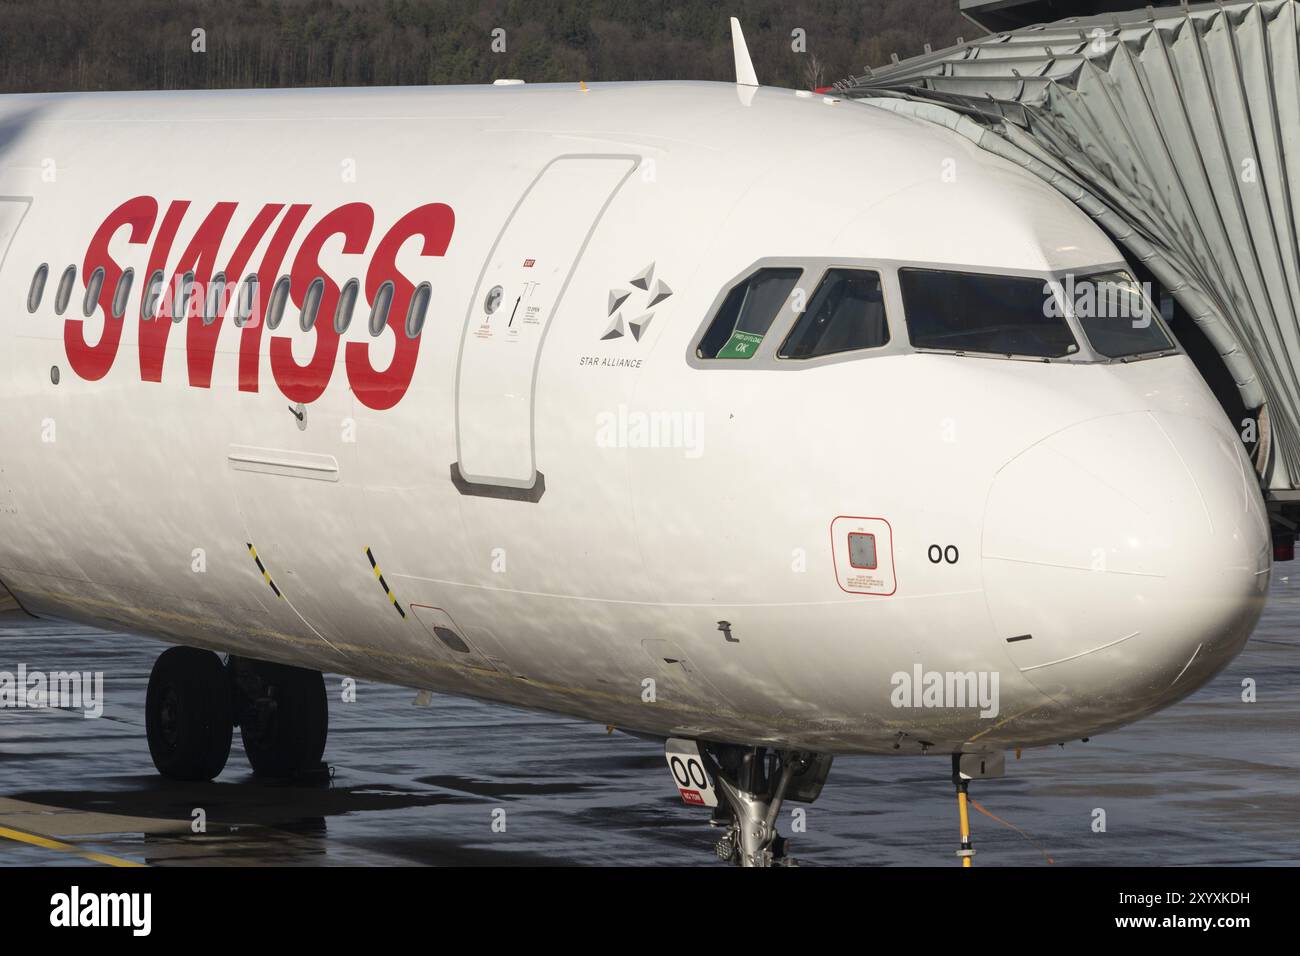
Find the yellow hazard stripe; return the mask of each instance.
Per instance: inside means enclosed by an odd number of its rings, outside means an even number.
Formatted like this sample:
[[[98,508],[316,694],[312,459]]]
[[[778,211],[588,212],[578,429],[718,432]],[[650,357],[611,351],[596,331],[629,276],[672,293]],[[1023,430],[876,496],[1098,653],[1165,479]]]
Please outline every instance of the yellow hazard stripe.
[[[386,581],[370,547],[365,547],[365,553],[371,565],[374,576],[384,590],[392,605],[404,620],[406,617],[406,613],[402,606],[399,604],[395,594]]]
[[[252,543],[247,543],[247,547],[265,581],[278,598],[283,598],[283,595],[272,579],[268,571],[259,557],[255,547]]]
[[[36,834],[28,833],[0,826],[0,837],[42,848],[71,853],[90,861],[116,867],[143,867],[145,864],[109,855],[81,849],[73,845]]]

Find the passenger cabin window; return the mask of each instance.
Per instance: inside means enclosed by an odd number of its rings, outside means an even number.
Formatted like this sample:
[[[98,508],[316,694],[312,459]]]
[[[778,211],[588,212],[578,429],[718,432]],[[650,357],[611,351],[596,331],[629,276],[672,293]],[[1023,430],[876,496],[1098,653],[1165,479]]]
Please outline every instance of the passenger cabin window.
[[[1077,352],[1078,346],[1054,296],[1043,279],[987,275],[919,269],[902,269],[899,273],[907,326],[912,344],[915,348],[1041,358],[1060,358]]]
[[[206,326],[212,325],[225,310],[227,289],[227,280],[224,272],[217,272],[210,280],[204,305],[202,322]]]
[[[141,303],[141,311],[140,315],[142,320],[150,320],[155,318],[157,306],[162,293],[165,280],[163,271],[159,268],[150,275]]]
[[[754,355],[802,274],[799,268],[766,268],[757,271],[730,290],[696,349],[697,357],[705,359],[749,359]]]
[[[93,314],[102,291],[106,273],[104,267],[97,267],[92,273],[88,280],[83,300],[83,315],[88,318]]]
[[[369,319],[369,331],[371,335],[376,337],[382,334],[387,323],[395,288],[393,282],[389,280],[384,282],[376,292]]]
[[[266,318],[266,328],[270,330],[277,330],[283,318],[290,292],[291,279],[286,274],[278,279],[272,290]]]
[[[192,270],[185,273],[179,283],[175,286],[172,305],[172,321],[177,324],[186,320],[195,282],[195,274]]]
[[[785,359],[809,359],[844,352],[881,347],[889,342],[889,336],[880,275],[873,271],[850,269],[831,269],[823,277],[806,309],[781,347],[777,357]]]
[[[48,264],[42,263],[37,269],[33,277],[29,291],[27,306],[29,313],[35,313],[39,307],[42,298],[48,275]]]
[[[347,281],[341,291],[334,318],[334,330],[339,335],[345,334],[350,327],[359,291],[359,281],[354,278]]]
[[[134,268],[127,267],[119,277],[115,289],[112,304],[112,313],[115,320],[124,317],[134,277]]]
[[[1092,275],[1074,284],[1073,293],[1074,312],[1089,342],[1097,353],[1108,358],[1120,358],[1169,351],[1175,347],[1161,324],[1156,307],[1137,282],[1127,272],[1116,271]]]
[[[249,273],[240,287],[237,299],[234,318],[234,325],[241,328],[247,325],[253,313],[258,301],[258,278],[256,273]]]
[[[422,282],[413,293],[408,309],[405,328],[407,337],[413,339],[419,337],[424,326],[431,297],[431,286],[426,282]]]
[[[318,276],[309,285],[304,301],[300,317],[300,325],[303,332],[309,332],[314,328],[318,315],[324,292],[324,279]]]
[[[57,315],[63,315],[67,308],[76,278],[76,267],[71,265],[66,268],[61,277],[55,296],[55,310]]]

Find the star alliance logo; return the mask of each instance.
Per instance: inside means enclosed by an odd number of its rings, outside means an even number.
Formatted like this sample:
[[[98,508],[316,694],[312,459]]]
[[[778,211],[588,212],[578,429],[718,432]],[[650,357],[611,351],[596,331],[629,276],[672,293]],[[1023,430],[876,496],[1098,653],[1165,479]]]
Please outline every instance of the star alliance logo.
[[[640,342],[654,317],[653,309],[673,294],[673,290],[661,279],[655,278],[655,263],[651,262],[628,282],[632,289],[617,288],[611,289],[608,294],[607,313],[609,324],[601,337],[602,341],[618,339],[630,334],[635,341]],[[634,300],[640,300],[642,304],[640,309],[632,307]],[[625,312],[634,317],[625,318]]]

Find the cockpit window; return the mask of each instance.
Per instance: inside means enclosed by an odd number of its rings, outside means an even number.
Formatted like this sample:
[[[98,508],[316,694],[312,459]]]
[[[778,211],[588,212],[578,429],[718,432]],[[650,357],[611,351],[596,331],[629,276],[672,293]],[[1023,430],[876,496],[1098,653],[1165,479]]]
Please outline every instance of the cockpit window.
[[[888,343],[889,339],[880,275],[873,271],[849,269],[831,269],[826,274],[777,355],[784,359],[809,359],[842,352],[880,347]]]
[[[1073,283],[1068,280],[1061,285],[1067,296],[1073,303],[1074,313],[1093,349],[1101,355],[1112,359],[1172,350],[1174,346],[1157,317],[1157,309],[1143,289],[1128,272],[1114,271],[1093,275]]]
[[[697,348],[696,356],[706,359],[749,359],[754,355],[801,275],[803,270],[796,268],[765,268],[757,271],[730,290]]]
[[[1060,358],[1077,352],[1079,348],[1050,285],[1039,279],[903,268],[899,274],[907,325],[912,345],[916,348],[1042,358]]]

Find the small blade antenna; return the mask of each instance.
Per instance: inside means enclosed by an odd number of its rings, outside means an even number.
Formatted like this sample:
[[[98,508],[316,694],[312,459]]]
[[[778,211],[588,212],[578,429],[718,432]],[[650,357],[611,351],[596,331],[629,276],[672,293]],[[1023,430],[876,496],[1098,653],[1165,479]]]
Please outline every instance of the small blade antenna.
[[[736,74],[736,83],[740,85],[757,87],[759,83],[749,53],[741,25],[737,17],[731,17],[730,21]]]

